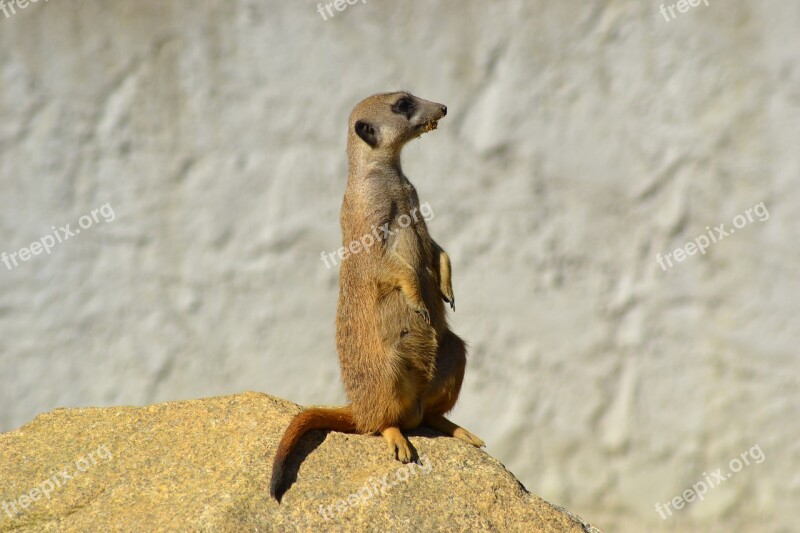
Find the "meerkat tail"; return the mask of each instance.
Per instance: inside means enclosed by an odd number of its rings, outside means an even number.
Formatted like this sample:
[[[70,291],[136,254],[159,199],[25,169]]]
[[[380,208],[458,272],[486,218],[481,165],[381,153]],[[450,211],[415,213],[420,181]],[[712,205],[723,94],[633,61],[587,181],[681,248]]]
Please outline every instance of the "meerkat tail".
[[[285,461],[301,437],[309,430],[324,429],[348,433],[356,432],[356,428],[350,405],[342,407],[334,408],[310,408],[303,411],[294,417],[285,431],[277,450],[273,463],[270,489],[270,493],[279,503],[285,489],[282,485]]]

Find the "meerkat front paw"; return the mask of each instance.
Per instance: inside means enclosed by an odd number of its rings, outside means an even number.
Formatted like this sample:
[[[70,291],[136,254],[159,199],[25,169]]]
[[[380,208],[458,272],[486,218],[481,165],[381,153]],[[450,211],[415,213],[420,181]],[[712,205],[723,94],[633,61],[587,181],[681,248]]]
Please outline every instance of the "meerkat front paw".
[[[441,282],[440,290],[442,299],[449,304],[452,310],[455,311],[455,299],[453,291],[451,281],[443,279]]]

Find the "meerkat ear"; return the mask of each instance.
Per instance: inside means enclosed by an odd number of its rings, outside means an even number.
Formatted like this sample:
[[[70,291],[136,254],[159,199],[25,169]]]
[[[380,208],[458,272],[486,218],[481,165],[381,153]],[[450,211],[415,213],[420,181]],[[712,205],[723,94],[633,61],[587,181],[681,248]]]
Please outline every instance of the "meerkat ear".
[[[360,120],[355,123],[355,133],[365,142],[373,148],[377,146],[379,141],[377,130],[369,123]]]

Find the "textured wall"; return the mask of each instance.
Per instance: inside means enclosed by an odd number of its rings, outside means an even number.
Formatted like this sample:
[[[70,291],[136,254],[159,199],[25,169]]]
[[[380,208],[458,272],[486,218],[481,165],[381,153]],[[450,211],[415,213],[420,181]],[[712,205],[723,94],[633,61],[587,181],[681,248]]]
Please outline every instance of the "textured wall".
[[[488,451],[502,460],[535,492],[610,531],[791,531],[800,495],[800,402],[797,317],[800,300],[800,187],[800,6],[791,0],[711,0],[667,21],[656,3],[637,0],[496,2],[367,0],[323,20],[312,1],[54,1],[31,4],[6,18],[0,11],[0,252],[17,253],[18,267],[0,266],[0,430],[9,430],[56,406],[140,404],[258,389],[305,404],[343,402],[334,345],[337,269],[325,269],[319,253],[339,247],[338,213],[346,175],[344,149],[348,109],[369,93],[402,87],[450,107],[440,129],[407,147],[404,169],[435,213],[430,229],[452,256],[458,308],[452,328],[471,342],[471,358],[462,398],[452,417],[488,441]],[[756,445],[764,456],[663,521],[655,509]],[[736,232],[677,263],[674,250],[724,224],[763,203]],[[85,214],[82,232],[23,262],[18,255],[35,240],[48,245],[68,222],[73,232]],[[669,253],[674,266],[662,269],[655,257]]]

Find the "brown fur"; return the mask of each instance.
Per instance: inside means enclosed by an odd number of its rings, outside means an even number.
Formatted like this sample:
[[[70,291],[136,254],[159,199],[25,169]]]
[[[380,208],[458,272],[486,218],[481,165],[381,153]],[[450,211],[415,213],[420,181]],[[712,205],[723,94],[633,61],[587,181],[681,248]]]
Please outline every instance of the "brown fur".
[[[478,446],[484,445],[481,440],[443,417],[454,407],[460,391],[466,363],[466,344],[449,329],[446,321],[444,301],[455,308],[449,255],[430,237],[420,206],[416,190],[403,173],[400,164],[400,152],[407,142],[436,127],[447,107],[400,92],[373,95],[359,103],[350,114],[348,141],[349,176],[341,211],[342,240],[345,248],[369,235],[383,237],[383,232],[375,230],[388,223],[392,236],[378,240],[367,250],[351,254],[342,261],[337,319],[337,344],[343,381],[350,405],[337,411],[313,410],[315,423],[310,425],[303,412],[293,420],[280,443],[273,467],[272,494],[278,499],[284,461],[303,432],[311,428],[383,434],[395,458],[408,463],[412,458],[410,446],[402,432],[423,424]],[[412,217],[412,223],[404,228],[398,220],[403,214]]]

